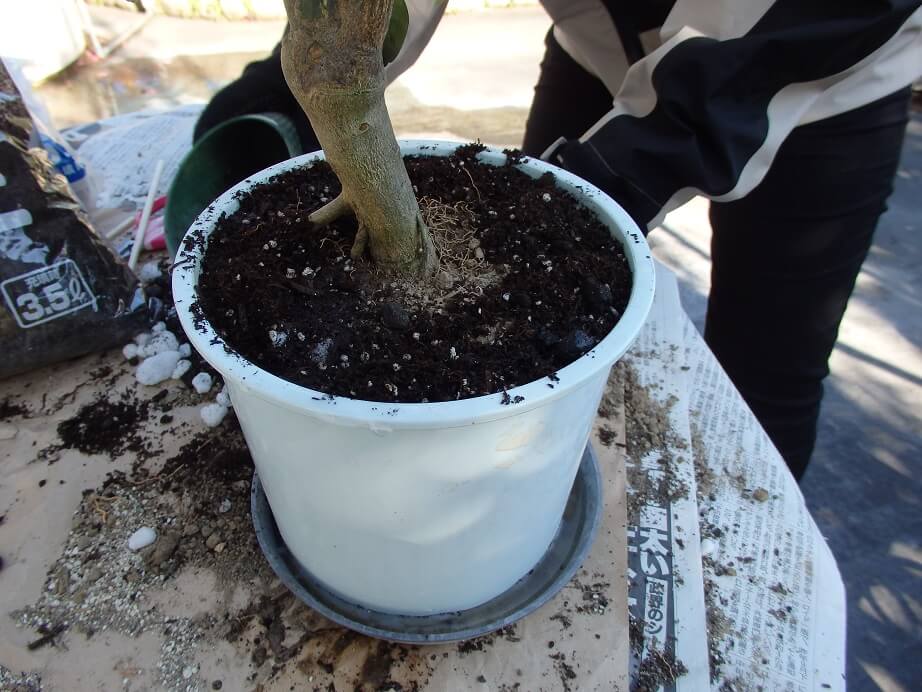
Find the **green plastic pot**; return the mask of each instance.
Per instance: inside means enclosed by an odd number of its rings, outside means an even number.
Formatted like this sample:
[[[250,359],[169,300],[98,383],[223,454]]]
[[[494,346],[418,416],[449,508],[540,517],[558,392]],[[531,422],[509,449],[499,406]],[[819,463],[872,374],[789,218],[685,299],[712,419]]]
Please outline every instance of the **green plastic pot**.
[[[269,166],[303,153],[295,127],[288,117],[276,113],[263,113],[238,116],[211,129],[197,142],[183,160],[169,189],[164,220],[165,238],[170,257],[174,257],[185,233],[203,210],[225,191],[249,176]]]

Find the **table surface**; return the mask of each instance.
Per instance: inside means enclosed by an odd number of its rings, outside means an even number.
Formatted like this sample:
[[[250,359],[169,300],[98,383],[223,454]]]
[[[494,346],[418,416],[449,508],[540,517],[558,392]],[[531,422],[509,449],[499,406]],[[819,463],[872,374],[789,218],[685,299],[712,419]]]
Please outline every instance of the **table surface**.
[[[689,669],[674,689],[703,689],[708,683],[706,628],[711,634],[711,659],[723,659],[713,688],[755,678],[766,689],[844,689],[845,596],[835,563],[786,467],[682,311],[673,276],[659,266],[657,296],[648,326],[625,360],[632,372],[615,372],[614,393],[636,384],[661,404],[675,432],[667,450],[688,492],[671,502],[641,497],[625,533],[624,450],[629,484],[658,461],[632,453],[623,418],[597,421],[609,444],[596,443],[608,478],[604,551],[617,557],[578,575],[553,608],[545,607],[515,628],[467,646],[417,649],[374,642],[333,627],[286,595],[263,562],[247,522],[244,478],[203,475],[193,491],[164,490],[160,478],[136,485],[144,472],[155,478],[163,466],[184,479],[183,465],[218,438],[223,451],[240,435],[232,420],[211,432],[200,421],[199,408],[215,395],[200,396],[176,380],[153,388],[136,384],[132,367],[117,350],[38,370],[0,384],[0,394],[25,410],[0,422],[0,581],[0,611],[17,615],[0,620],[0,687],[22,671],[43,678],[45,686],[72,685],[71,689],[203,688],[220,679],[226,689],[283,689],[306,680],[309,689],[327,684],[428,683],[432,690],[466,680],[497,689],[512,689],[524,669],[537,670],[534,689],[625,689],[629,655],[627,615],[642,621],[650,641],[660,635],[649,626],[652,604],[669,611],[676,653]],[[59,446],[58,426],[101,397],[127,401],[126,410],[145,411],[123,432],[127,447],[122,454],[87,454]],[[183,565],[169,574],[149,567],[141,556],[127,549],[127,536],[141,524],[178,536]],[[180,524],[208,501],[219,506],[206,520],[223,532],[222,546]],[[667,532],[668,575],[649,540],[652,530]],[[40,621],[61,632],[33,650],[26,646],[42,636],[33,626]],[[657,580],[667,583],[668,605],[650,597]],[[582,605],[582,598],[608,603],[599,613]],[[126,473],[129,481],[105,486],[112,472]],[[573,631],[592,633],[593,645]],[[235,506],[222,516],[224,500]]]

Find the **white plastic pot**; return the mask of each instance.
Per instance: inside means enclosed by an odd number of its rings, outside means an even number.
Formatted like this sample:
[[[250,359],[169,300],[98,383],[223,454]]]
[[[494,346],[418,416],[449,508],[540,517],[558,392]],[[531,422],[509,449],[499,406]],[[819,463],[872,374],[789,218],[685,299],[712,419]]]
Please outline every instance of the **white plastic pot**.
[[[630,302],[616,327],[589,353],[557,372],[558,382],[546,378],[509,390],[510,397],[524,397],[520,404],[502,405],[500,394],[442,403],[391,404],[327,396],[276,377],[228,350],[207,321],[196,326],[190,309],[195,299],[203,249],[190,236],[201,234],[207,240],[217,218],[238,209],[237,194],[290,169],[309,165],[323,156],[320,152],[295,158],[263,170],[223,194],[200,216],[184,239],[173,274],[173,293],[180,320],[193,346],[223,376],[282,537],[302,566],[331,590],[356,603],[382,612],[421,615],[462,610],[484,603],[509,588],[538,562],[556,533],[611,367],[633,342],[648,313],[654,290],[654,269],[646,241],[630,217],[604,193],[579,178],[539,160],[525,159],[519,167],[533,178],[553,171],[559,184],[596,213],[622,243],[634,276]],[[445,157],[458,143],[414,141],[400,143],[403,153]],[[505,154],[487,149],[479,159],[497,165],[505,163]]]

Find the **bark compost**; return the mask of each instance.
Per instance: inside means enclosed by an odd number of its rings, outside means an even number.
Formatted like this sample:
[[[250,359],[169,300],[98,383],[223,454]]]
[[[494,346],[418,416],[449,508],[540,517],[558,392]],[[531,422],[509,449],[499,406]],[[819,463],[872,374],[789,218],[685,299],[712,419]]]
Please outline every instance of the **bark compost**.
[[[466,145],[449,158],[407,157],[406,165],[430,227],[449,228],[442,264],[429,293],[377,274],[372,263],[348,257],[357,226],[353,219],[342,219],[325,228],[312,228],[307,216],[339,193],[339,183],[326,162],[280,175],[251,193],[241,194],[239,211],[219,219],[205,253],[194,313],[208,320],[230,349],[277,376],[326,394],[386,402],[447,401],[500,392],[548,376],[547,386],[555,387],[555,372],[589,351],[614,327],[628,302],[632,277],[622,247],[592,212],[557,187],[551,173],[534,180],[515,167],[522,155],[509,151],[507,165],[494,168],[475,159],[482,146]],[[505,395],[502,403],[517,404],[522,398]]]

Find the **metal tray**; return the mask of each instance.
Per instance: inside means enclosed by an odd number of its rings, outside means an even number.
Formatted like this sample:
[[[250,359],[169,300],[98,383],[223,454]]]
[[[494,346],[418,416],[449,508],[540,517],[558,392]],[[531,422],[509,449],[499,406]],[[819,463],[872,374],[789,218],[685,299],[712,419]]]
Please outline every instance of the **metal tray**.
[[[300,600],[332,621],[350,629],[372,637],[408,644],[434,644],[464,640],[484,635],[509,625],[531,613],[547,602],[568,583],[586,557],[598,527],[602,506],[601,481],[598,465],[591,445],[587,444],[558,532],[543,557],[530,572],[499,596],[477,607],[462,611],[426,616],[404,616],[374,611],[352,603],[331,592],[302,567],[287,548],[279,532],[258,476],[254,474],[251,492],[251,511],[258,542],[270,565],[280,579]]]

